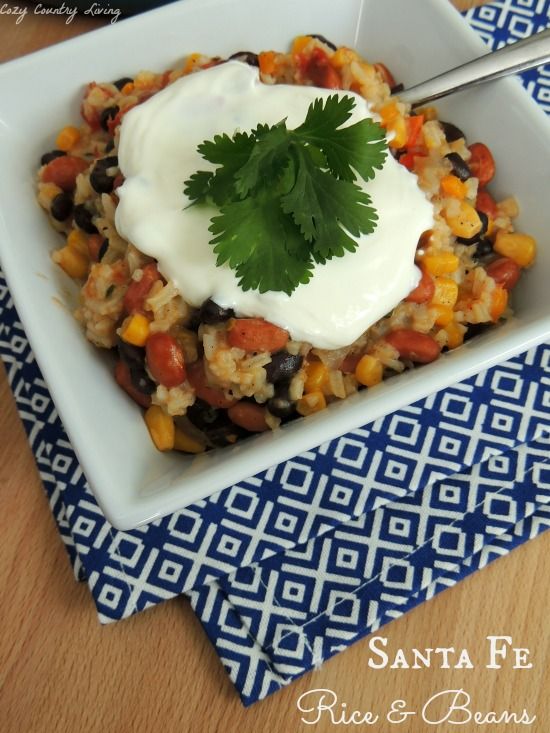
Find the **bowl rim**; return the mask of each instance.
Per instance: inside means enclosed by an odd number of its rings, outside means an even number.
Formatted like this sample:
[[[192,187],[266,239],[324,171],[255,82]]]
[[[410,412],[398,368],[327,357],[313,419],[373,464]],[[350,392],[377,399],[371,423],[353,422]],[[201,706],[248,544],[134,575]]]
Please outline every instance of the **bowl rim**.
[[[51,362],[42,348],[35,315],[25,297],[25,284],[19,280],[17,263],[8,250],[9,234],[4,224],[0,205],[0,250],[8,284],[32,347],[36,350],[36,357],[94,494],[107,518],[113,525],[121,529],[129,529],[171,513],[234,484],[247,477],[341,435],[507,359],[550,338],[550,314],[542,314],[512,333],[506,333],[506,325],[497,330],[506,336],[505,348],[499,337],[480,342],[471,341],[463,346],[462,356],[469,353],[475,345],[475,354],[469,358],[456,358],[456,352],[446,355],[446,365],[458,362],[458,367],[443,369],[440,361],[398,376],[398,384],[390,380],[368,395],[364,392],[331,408],[331,420],[319,414],[289,425],[266,440],[261,436],[247,440],[251,447],[234,456],[235,460],[226,461],[224,451],[217,451],[219,458],[212,459],[206,469],[189,469],[198,491],[190,501],[186,501],[185,486],[181,486],[181,475],[168,481],[169,490],[161,499],[154,481],[149,483],[152,490],[140,494],[137,502],[118,501],[118,487],[109,472],[109,467],[96,462],[86,449],[85,436],[79,429],[78,413],[68,406],[62,383]],[[183,12],[184,16],[199,7],[212,9],[230,5],[230,0],[182,0],[125,20],[120,24],[105,27],[8,62],[0,67],[0,86],[21,72],[42,63],[55,64],[71,57],[74,51],[122,36],[129,38],[137,27],[143,29],[152,18],[168,19]],[[436,0],[426,0],[432,9],[446,16],[446,21],[453,24],[469,52],[474,53],[484,48],[483,42],[451,4],[442,4]],[[533,104],[550,131],[550,123],[544,113],[531,99],[516,79],[506,79],[497,83],[506,86],[508,94]],[[346,4],[362,13],[364,2],[358,0]],[[248,458],[254,450],[257,459],[252,461]],[[248,468],[243,471],[243,454]],[[303,431],[304,423],[311,427]]]

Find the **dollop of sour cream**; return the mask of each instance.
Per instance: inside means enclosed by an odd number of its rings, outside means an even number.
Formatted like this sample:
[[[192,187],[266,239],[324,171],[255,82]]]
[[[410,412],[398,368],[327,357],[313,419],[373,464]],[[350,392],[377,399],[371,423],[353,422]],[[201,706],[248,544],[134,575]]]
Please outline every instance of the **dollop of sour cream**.
[[[327,350],[347,346],[406,297],[419,281],[419,272],[413,261],[419,236],[433,225],[433,208],[419,188],[415,177],[388,155],[382,170],[366,185],[359,176],[357,181],[369,194],[380,218],[373,234],[360,236],[357,251],[315,267],[310,283],[299,286],[290,296],[280,292],[242,291],[233,270],[226,265],[218,267],[208,228],[216,209],[205,205],[190,206],[183,193],[184,183],[195,171],[215,169],[197,153],[198,144],[219,134],[253,130],[259,123],[275,124],[286,117],[288,129],[296,128],[305,118],[309,105],[318,97],[326,98],[336,92],[314,87],[262,84],[256,69],[235,60],[183,77],[126,114],[120,130],[119,164],[126,181],[116,190],[119,197],[115,224],[119,233],[144,253],[156,259],[162,275],[172,280],[185,301],[198,308],[209,296],[222,307],[232,307],[237,315],[263,318],[288,330],[292,338]],[[373,116],[365,99],[347,90],[338,94],[354,96],[355,106],[348,124]]]

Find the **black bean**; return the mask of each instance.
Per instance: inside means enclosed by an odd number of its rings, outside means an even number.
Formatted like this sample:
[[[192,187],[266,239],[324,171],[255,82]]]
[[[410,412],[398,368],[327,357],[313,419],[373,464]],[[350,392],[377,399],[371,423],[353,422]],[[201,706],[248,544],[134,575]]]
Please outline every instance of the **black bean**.
[[[224,308],[215,303],[212,299],[208,298],[202,305],[199,312],[199,321],[203,323],[213,325],[227,320],[235,315],[233,309],[229,308]]]
[[[69,194],[64,192],[55,196],[51,201],[50,210],[51,216],[58,221],[62,222],[68,219],[73,209],[73,203],[72,196]]]
[[[399,83],[392,87],[391,86],[390,92],[392,95],[397,94],[405,89],[403,83]]]
[[[104,169],[97,169],[95,167],[90,176],[90,182],[94,190],[98,193],[112,193],[114,182],[114,178],[107,175]]]
[[[240,61],[247,64],[251,66],[259,67],[259,62],[257,54],[249,51],[240,51],[233,54],[228,58],[231,60],[235,60]]]
[[[228,421],[221,424],[213,426],[208,431],[203,431],[210,444],[214,447],[223,447],[235,444],[239,439],[250,435],[250,433],[244,429],[236,425],[230,421]]]
[[[114,167],[118,167],[118,156],[115,155],[111,156],[107,156],[98,160],[95,165],[101,165],[105,169],[113,168]]]
[[[56,158],[61,157],[66,155],[66,152],[59,150],[53,150],[44,154],[43,154],[40,161],[42,165],[46,165],[50,162]]]
[[[284,420],[287,420],[295,415],[295,402],[290,397],[290,380],[279,382],[275,387],[275,395],[265,404],[271,414]]]
[[[114,148],[114,146],[115,144],[113,139],[111,137],[106,144],[105,149],[105,153],[111,152]]]
[[[97,228],[92,221],[92,214],[86,207],[84,204],[79,204],[74,207],[73,218],[76,225],[85,232],[89,234],[93,234],[98,232]]]
[[[463,244],[473,244],[479,241],[484,235],[487,231],[488,223],[488,216],[483,212],[478,210],[477,212],[479,217],[481,221],[482,226],[479,232],[471,238],[457,237],[457,241]]]
[[[101,112],[100,119],[100,126],[104,131],[108,131],[108,122],[116,117],[119,111],[119,107],[115,105],[110,107],[106,108]]]
[[[464,133],[457,127],[454,124],[442,121],[439,121],[445,135],[447,142],[453,142],[460,139],[465,137]]]
[[[295,355],[283,350],[272,355],[271,362],[264,366],[268,381],[272,383],[276,383],[283,380],[287,380],[295,374],[301,367],[303,359],[302,355]]]
[[[200,429],[206,429],[220,419],[220,410],[216,409],[200,398],[197,398],[193,404],[188,409],[186,415],[193,424]]]
[[[333,50],[337,50],[337,46],[322,35],[318,34],[305,34],[307,35],[318,40]]]
[[[114,86],[120,91],[127,83],[132,83],[133,79],[129,77],[123,77],[113,82]]]
[[[130,375],[133,386],[142,393],[148,395],[153,394],[156,390],[156,385],[149,377],[144,368],[130,367]]]
[[[470,170],[467,164],[459,154],[454,152],[451,152],[445,156],[452,164],[453,173],[462,181],[466,181],[472,175]]]
[[[145,349],[128,343],[117,337],[117,346],[120,357],[129,367],[136,366],[143,366],[145,362]]]
[[[108,156],[97,161],[90,175],[90,182],[94,190],[98,193],[112,193],[114,182],[114,177],[109,175],[106,171],[110,168],[118,166],[118,160],[117,156]]]
[[[248,433],[230,421],[225,410],[214,408],[204,401],[200,399],[196,399],[195,403],[187,409],[186,416],[193,425],[202,431],[209,442],[212,446],[219,447],[227,446],[236,442],[239,437],[243,437]]]
[[[477,242],[475,252],[475,257],[478,259],[484,258],[493,253],[493,244],[490,240],[486,238],[482,238]]]
[[[295,403],[284,397],[274,396],[267,403],[267,410],[274,416],[285,420],[295,413]]]
[[[464,336],[464,342],[480,334],[485,332],[491,325],[490,323],[480,323],[476,324],[467,324],[468,329]]]
[[[143,394],[150,395],[156,390],[156,385],[150,378],[145,369],[145,349],[125,342],[119,338],[117,342],[118,350],[121,360],[125,362],[129,369],[132,384],[137,390]]]
[[[109,242],[108,238],[104,238],[98,252],[98,259],[99,263],[102,260],[106,253],[109,245]]]

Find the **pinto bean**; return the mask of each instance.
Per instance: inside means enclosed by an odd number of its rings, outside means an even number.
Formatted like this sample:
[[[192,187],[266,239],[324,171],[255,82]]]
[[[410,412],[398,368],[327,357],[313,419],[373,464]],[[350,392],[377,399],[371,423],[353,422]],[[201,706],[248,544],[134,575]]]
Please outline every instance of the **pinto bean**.
[[[188,379],[196,394],[199,398],[213,407],[218,408],[227,408],[235,404],[236,400],[227,398],[222,390],[218,388],[212,387],[208,384],[203,361],[199,360],[189,365],[188,370]]]
[[[422,271],[422,276],[418,284],[415,289],[413,289],[405,299],[406,301],[420,304],[431,300],[435,291],[435,285],[433,280],[429,273]]]
[[[179,385],[186,379],[186,371],[183,352],[176,340],[170,334],[163,332],[157,332],[149,336],[146,343],[146,357],[148,369],[155,380],[160,384],[168,388],[174,387]]]
[[[509,291],[513,289],[517,283],[521,273],[521,269],[518,264],[508,257],[502,257],[490,263],[486,268],[487,274],[499,285]]]
[[[270,429],[265,418],[266,409],[261,405],[248,402],[240,401],[228,409],[228,415],[232,422],[250,432],[263,432]]]
[[[251,352],[269,351],[273,353],[282,349],[286,346],[289,336],[287,331],[260,318],[245,318],[241,319],[234,319],[229,327],[228,334],[228,341],[230,345]]]
[[[440,352],[440,346],[431,336],[409,329],[397,329],[385,335],[385,340],[397,350],[401,358],[410,360],[417,363],[428,363],[438,359]]]

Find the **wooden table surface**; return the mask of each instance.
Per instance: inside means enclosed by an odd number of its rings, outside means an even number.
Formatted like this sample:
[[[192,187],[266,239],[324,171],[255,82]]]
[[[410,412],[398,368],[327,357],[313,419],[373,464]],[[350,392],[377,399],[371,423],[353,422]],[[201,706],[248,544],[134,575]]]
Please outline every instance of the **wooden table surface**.
[[[528,711],[538,717],[531,726],[469,724],[436,729],[467,731],[494,730],[502,733],[524,729],[545,733],[550,730],[548,609],[550,602],[549,568],[550,535],[536,539],[381,630],[391,650],[443,646],[469,650],[475,669],[372,670],[367,664],[370,650],[366,639],[263,702],[245,710],[187,601],[177,598],[115,625],[100,627],[87,585],[75,582],[41,486],[40,480],[3,369],[0,375],[0,497],[4,508],[0,517],[0,722],[3,733],[68,732],[192,731],[196,733],[271,731],[275,733],[312,730],[302,720],[296,704],[299,695],[313,688],[331,689],[350,711],[386,710],[394,699],[406,698],[410,710],[419,710],[427,699],[439,691],[463,688],[471,695],[473,711]],[[66,25],[64,18],[33,15],[33,4],[8,2],[0,5],[0,62],[10,59],[106,24],[101,18],[81,17]],[[516,646],[530,648],[532,669],[513,669],[510,663],[498,671],[485,668],[488,635],[511,635]],[[381,731],[401,730],[411,733],[434,729],[416,718],[400,727],[381,722],[367,729]],[[326,716],[314,729],[320,732],[358,727],[334,724]],[[18,24],[6,9],[28,8],[27,16]],[[477,3],[457,0],[454,4],[463,8]]]

